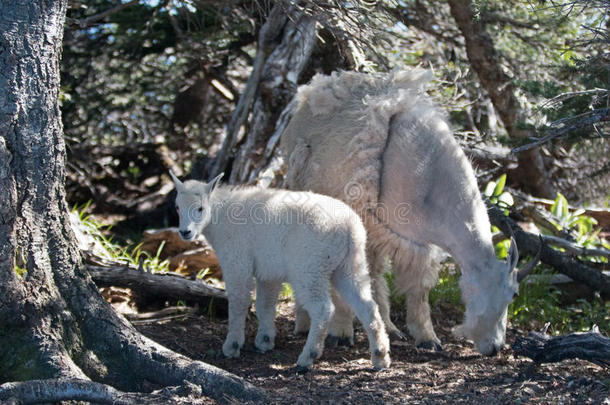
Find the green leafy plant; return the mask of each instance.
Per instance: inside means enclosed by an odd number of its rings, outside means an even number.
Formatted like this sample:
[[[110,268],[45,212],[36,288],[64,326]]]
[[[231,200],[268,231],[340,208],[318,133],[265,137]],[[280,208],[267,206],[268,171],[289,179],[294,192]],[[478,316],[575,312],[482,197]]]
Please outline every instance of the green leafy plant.
[[[281,292],[280,293],[280,299],[287,299],[293,296],[293,291],[289,283],[283,283]]]
[[[587,247],[602,246],[610,249],[610,245],[604,240],[599,238],[600,229],[594,229],[598,223],[596,219],[589,216],[585,215],[586,209],[580,208],[570,211],[568,200],[559,192],[550,210],[554,217],[555,221],[553,221],[558,230],[565,230],[574,234],[577,243],[582,246]]]
[[[462,307],[461,294],[459,287],[459,273],[453,266],[443,265],[439,273],[439,280],[437,284],[430,292],[430,302],[433,307],[441,302],[445,302],[453,306],[461,308]]]
[[[487,184],[484,192],[485,196],[489,199],[491,203],[500,207],[503,211],[506,216],[510,212],[508,211],[509,207],[513,206],[514,202],[512,195],[507,191],[504,190],[505,185],[507,176],[503,174],[495,181],[491,181]]]

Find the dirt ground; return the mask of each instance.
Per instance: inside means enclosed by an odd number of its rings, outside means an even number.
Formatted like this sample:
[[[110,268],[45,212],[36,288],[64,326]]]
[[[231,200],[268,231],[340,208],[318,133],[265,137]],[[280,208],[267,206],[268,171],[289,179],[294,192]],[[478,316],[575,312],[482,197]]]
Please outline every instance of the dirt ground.
[[[227,319],[211,319],[203,315],[191,315],[178,319],[159,321],[136,325],[142,333],[160,343],[191,358],[204,361],[238,375],[267,391],[274,404],[454,404],[458,403],[479,404],[610,404],[610,371],[585,361],[569,360],[554,364],[535,365],[527,358],[516,358],[509,348],[492,358],[479,355],[469,343],[456,340],[449,332],[461,316],[449,308],[437,309],[433,319],[438,322],[435,328],[444,345],[443,352],[432,352],[415,348],[412,340],[391,342],[392,367],[386,370],[374,371],[370,364],[366,336],[360,326],[356,325],[355,346],[326,349],[322,357],[308,373],[298,373],[295,368],[296,360],[305,342],[305,337],[293,335],[293,305],[288,299],[280,302],[276,322],[278,329],[275,349],[265,354],[256,353],[253,343],[257,321],[253,312],[249,315],[246,337],[246,344],[239,359],[226,359],[222,354],[221,348],[227,329]],[[507,341],[511,344],[516,333],[524,333],[508,328]]]

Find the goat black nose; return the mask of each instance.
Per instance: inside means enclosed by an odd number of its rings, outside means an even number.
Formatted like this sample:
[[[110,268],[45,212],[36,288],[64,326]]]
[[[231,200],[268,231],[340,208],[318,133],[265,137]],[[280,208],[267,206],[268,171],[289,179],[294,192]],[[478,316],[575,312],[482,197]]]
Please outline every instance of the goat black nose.
[[[185,238],[189,237],[191,233],[191,231],[189,230],[180,230],[179,232],[182,237]]]

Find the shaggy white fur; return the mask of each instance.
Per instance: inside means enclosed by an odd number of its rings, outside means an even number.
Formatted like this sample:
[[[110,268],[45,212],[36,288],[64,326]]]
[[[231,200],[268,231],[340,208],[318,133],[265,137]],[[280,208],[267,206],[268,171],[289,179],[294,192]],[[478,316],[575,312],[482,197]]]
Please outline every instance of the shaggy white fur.
[[[373,366],[377,368],[390,367],[389,342],[377,305],[373,300],[366,258],[366,231],[358,215],[343,202],[319,194],[248,187],[213,187],[218,177],[208,184],[192,180],[183,183],[172,174],[177,191],[176,203],[180,219],[179,233],[183,239],[190,240],[202,232],[215,251],[221,265],[229,301],[229,329],[222,351],[227,357],[238,357],[244,342],[245,321],[249,306],[252,281],[256,280],[256,310],[259,324],[254,346],[264,352],[273,348],[276,334],[274,322],[276,303],[282,282],[290,282],[297,300],[307,312],[311,325],[305,346],[297,362],[298,367],[308,367],[322,355],[328,324],[334,312],[331,288],[338,293],[337,301],[345,302],[362,323],[368,336]]]
[[[481,199],[472,167],[454,138],[446,121],[424,92],[424,87],[432,75],[421,68],[387,74],[368,74],[345,72],[314,76],[310,84],[299,88],[295,113],[281,140],[281,147],[289,162],[286,182],[290,189],[315,191],[345,201],[361,216],[368,232],[368,251],[374,295],[389,333],[401,335],[390,319],[387,287],[382,276],[386,259],[391,258],[396,284],[407,294],[407,327],[419,346],[438,349],[442,348],[431,323],[428,295],[437,280],[440,248],[448,251],[460,266],[463,276],[461,282],[462,296],[466,306],[465,323],[457,329],[463,335],[474,340],[480,353],[493,354],[504,345],[507,308],[518,288],[511,266],[496,259],[491,238],[490,225],[485,205]],[[351,314],[338,307],[329,331],[332,336],[352,337]],[[297,312],[297,330],[308,327],[303,313]]]

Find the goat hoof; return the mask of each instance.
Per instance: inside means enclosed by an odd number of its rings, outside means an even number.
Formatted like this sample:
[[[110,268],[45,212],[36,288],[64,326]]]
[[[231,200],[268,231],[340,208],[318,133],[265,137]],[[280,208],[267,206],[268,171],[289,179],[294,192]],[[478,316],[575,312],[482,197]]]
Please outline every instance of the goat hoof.
[[[339,337],[331,335],[327,335],[326,339],[325,340],[325,346],[331,349],[333,349],[337,347],[339,342]]]
[[[419,348],[438,352],[443,351],[443,347],[438,343],[434,341],[423,341],[423,342],[418,343],[417,348]]]
[[[389,368],[391,364],[391,360],[388,352],[384,353],[383,354],[382,350],[377,349],[371,357],[371,361],[375,370],[377,371]]]
[[[261,353],[264,353],[274,348],[274,338],[267,334],[257,334],[256,338],[255,339],[255,346],[257,350]]]
[[[297,365],[295,368],[296,373],[298,374],[302,374],[306,373],[310,371],[310,369],[309,367],[301,366]]]
[[[237,341],[232,341],[234,342],[225,342],[222,349],[224,355],[228,358],[235,358],[239,357],[240,353],[240,347]]]
[[[325,340],[325,346],[332,348],[336,348],[338,346],[348,347],[352,347],[354,344],[353,337],[349,337],[345,336],[341,337],[328,334]]]

